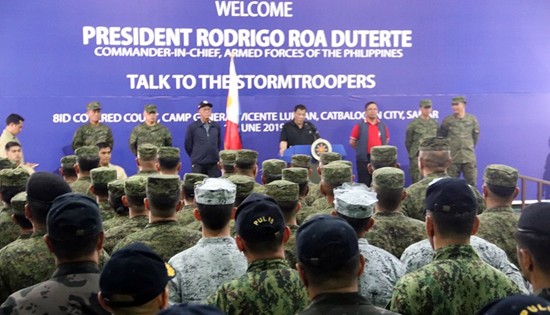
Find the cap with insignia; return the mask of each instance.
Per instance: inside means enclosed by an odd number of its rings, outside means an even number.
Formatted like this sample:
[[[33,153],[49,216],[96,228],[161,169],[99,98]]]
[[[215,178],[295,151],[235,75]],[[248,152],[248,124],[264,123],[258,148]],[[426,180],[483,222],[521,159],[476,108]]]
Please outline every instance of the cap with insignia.
[[[167,175],[155,174],[147,177],[146,191],[147,195],[162,196],[172,196],[181,194],[180,183],[180,179],[178,175]]]
[[[96,101],[91,101],[93,102],[89,102],[86,107],[87,111],[93,110],[93,111],[97,110],[101,110],[101,108],[100,103]]]
[[[397,160],[397,147],[389,145],[382,145],[378,146],[372,147],[371,152],[371,161],[376,162],[380,162],[389,163],[393,162]]]
[[[282,175],[282,171],[286,166],[286,162],[282,160],[278,159],[269,159],[262,162],[262,171],[264,175],[277,176],[277,175],[281,176]]]
[[[143,143],[145,144],[141,144],[138,148],[138,155],[140,159],[147,161],[151,161],[157,158],[158,154],[158,147],[152,144],[148,143]]]
[[[196,186],[194,190],[195,194],[195,199],[196,203],[200,204],[209,205],[226,205],[235,203],[236,191],[236,185],[227,179],[223,178],[206,178],[200,183]]]
[[[522,210],[520,216],[517,227],[518,232],[525,233],[530,233],[548,237],[550,237],[550,230],[548,226],[550,222],[550,202],[538,202],[533,204],[529,205]]]
[[[308,170],[304,168],[300,167],[289,167],[291,168],[286,168],[282,170],[282,179],[290,181],[299,184],[307,183],[309,181],[308,174]]]
[[[322,178],[324,182],[334,186],[337,186],[345,182],[350,182],[352,179],[352,168],[347,165],[339,163],[332,163],[323,166]]]
[[[242,149],[237,151],[236,156],[236,163],[239,164],[257,164],[258,152],[254,150],[244,149]]]
[[[325,152],[321,154],[320,155],[319,160],[322,164],[323,165],[327,165],[331,162],[342,159],[342,155],[340,153],[334,152]]]
[[[186,189],[194,189],[196,183],[204,180],[209,177],[208,176],[204,174],[198,173],[185,173],[183,179],[183,187]]]
[[[124,183],[124,191],[125,195],[140,197],[141,196],[145,197],[146,193],[146,189],[147,177],[134,175],[126,179]]]
[[[275,239],[277,233],[282,233],[286,225],[282,211],[273,198],[267,196],[262,194],[252,193],[245,199],[237,209],[235,223],[237,234],[247,242],[258,242]]]
[[[452,98],[452,104],[464,103],[465,105],[466,101],[466,98],[463,96],[457,96]]]
[[[449,142],[449,138],[439,137],[428,137],[420,140],[419,147],[419,151],[446,151],[450,150]]]
[[[211,108],[214,106],[209,102],[205,100],[204,100],[202,101],[197,105],[197,109],[200,109],[207,106]]]
[[[464,179],[452,178],[442,178],[432,182],[428,187],[426,193],[426,209],[435,212],[458,213],[475,212],[477,209],[477,203],[472,190]]]
[[[429,99],[422,99],[420,102],[420,107],[432,107],[432,101]]]
[[[310,155],[300,154],[293,154],[291,158],[291,166],[294,167],[298,167],[307,168],[311,167],[311,157]]]
[[[99,158],[99,150],[97,146],[84,146],[77,148],[75,151],[75,155],[77,156],[77,160],[80,159],[92,159]]]
[[[18,168],[0,170],[0,187],[16,187],[25,186],[30,176],[30,175],[25,169],[21,167],[16,167]]]
[[[511,167],[506,165],[498,164],[491,164],[486,167],[483,176],[483,181],[487,184],[505,187],[516,187],[518,179],[518,173],[517,169]]]
[[[251,193],[254,188],[255,183],[254,179],[248,176],[242,175],[232,175],[227,178],[227,179],[234,183],[236,186],[237,191],[236,192],[236,198],[243,198],[247,196]]]
[[[122,197],[125,193],[124,189],[125,185],[125,179],[115,179],[117,180],[109,181],[107,187],[108,187],[109,195],[113,197],[114,198],[118,198]]]
[[[272,182],[265,185],[266,194],[274,199],[277,203],[286,202],[295,202],[299,200],[299,185],[293,182],[285,180],[277,180]]]
[[[157,106],[153,104],[147,104],[149,105],[145,105],[144,110],[147,113],[152,113],[152,112],[156,113],[157,111]]]
[[[10,203],[14,214],[20,215],[24,215],[25,210],[25,206],[27,202],[27,195],[25,191],[24,191],[15,195],[15,196],[11,198]]]
[[[117,173],[115,168],[109,167],[99,167],[91,170],[90,173],[92,184],[107,184],[112,181],[116,180],[117,176]]]
[[[164,146],[158,148],[158,157],[159,159],[164,158],[175,158],[179,159],[180,157],[180,149],[176,147],[172,147]]]
[[[376,186],[377,188],[390,189],[402,189],[404,186],[404,172],[400,169],[393,167],[383,167],[379,169],[376,169],[373,173],[372,178],[373,186]]]
[[[377,194],[371,191],[365,184],[359,183],[348,182],[334,189],[334,205],[337,212],[347,217],[361,219],[371,217],[374,212],[374,206],[377,201]]]
[[[77,159],[76,155],[66,155],[68,156],[63,156],[60,160],[61,167],[64,168],[73,168],[77,161]]]
[[[221,162],[222,165],[234,165],[235,163],[237,152],[236,150],[221,150],[219,153],[219,158]]]

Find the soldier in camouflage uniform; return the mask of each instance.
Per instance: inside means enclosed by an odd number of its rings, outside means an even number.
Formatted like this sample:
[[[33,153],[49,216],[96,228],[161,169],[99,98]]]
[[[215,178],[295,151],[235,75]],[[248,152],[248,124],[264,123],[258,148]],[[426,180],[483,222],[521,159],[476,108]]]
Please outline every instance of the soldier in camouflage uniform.
[[[236,150],[221,150],[219,153],[219,159],[218,166],[221,171],[221,177],[226,178],[230,176],[235,174],[235,166],[236,154]]]
[[[374,171],[372,183],[373,189],[377,194],[378,202],[376,206],[376,212],[373,217],[374,221],[373,227],[366,233],[366,237],[370,244],[381,248],[389,252],[399,258],[406,247],[416,242],[426,238],[425,228],[423,222],[405,216],[400,210],[400,203],[405,194],[403,190],[404,182],[404,172],[398,168],[390,167],[383,167]]]
[[[380,307],[385,307],[390,301],[394,285],[401,276],[405,274],[405,266],[399,259],[383,249],[370,245],[364,236],[371,227],[375,221],[371,219],[374,212],[374,208],[377,201],[375,193],[370,191],[364,184],[346,183],[334,190],[335,198],[335,208],[334,215],[343,219],[351,225],[358,237],[359,251],[367,261],[359,280],[359,291],[364,298],[370,303]]]
[[[284,249],[283,244],[289,239],[290,231],[286,226],[282,212],[273,199],[264,195],[253,193],[238,208],[236,218],[237,235],[236,240],[238,248],[246,255],[249,264],[246,274],[219,287],[217,291],[207,299],[207,304],[216,306],[225,313],[229,315],[242,314],[254,314],[258,315],[271,314],[294,314],[305,308],[308,302],[306,290],[300,281],[298,273],[288,266],[284,258]],[[263,258],[257,260],[258,255]]]
[[[518,176],[518,171],[514,168],[500,164],[491,164],[485,168],[483,178],[483,191],[487,208],[483,213],[478,216],[480,222],[478,230],[476,235],[493,243],[503,249],[514,264],[518,265],[516,246],[516,242],[514,235],[517,230],[517,224],[519,217],[512,208],[512,203],[518,192],[517,184]]]
[[[438,131],[438,135],[450,138],[450,147],[452,163],[448,170],[448,174],[452,177],[459,177],[462,172],[466,181],[472,186],[476,186],[477,182],[477,165],[475,151],[475,147],[478,141],[480,131],[479,124],[475,116],[467,113],[465,108],[466,104],[466,100],[464,96],[453,97],[452,102],[453,115],[447,116],[443,121]]]
[[[25,216],[26,192],[22,191],[11,198],[10,202],[13,213],[12,218],[19,227],[20,229],[20,234],[17,240],[26,239],[30,237],[32,233],[32,224]]]
[[[84,146],[94,146],[101,142],[105,142],[109,144],[112,149],[113,147],[114,141],[112,132],[110,128],[100,122],[101,116],[101,107],[99,102],[95,101],[88,103],[86,107],[87,111],[86,113],[89,119],[89,123],[83,125],[76,130],[73,136],[72,145],[73,151]]]
[[[299,228],[297,238],[298,268],[302,281],[308,288],[309,296],[312,302],[301,314],[396,314],[373,305],[360,293],[358,285],[358,276],[362,274],[365,269],[365,258],[361,252],[357,242],[356,231],[344,220],[332,216],[320,215],[305,223]],[[373,258],[367,257],[370,263]]]
[[[270,159],[262,161],[262,174],[261,179],[263,186],[273,181],[282,179],[282,171],[286,166],[286,162],[282,160],[278,159]]]
[[[111,218],[103,221],[104,231],[108,232],[107,231],[114,227],[119,226],[128,220],[128,216],[129,210],[123,203],[122,198],[124,195],[124,187],[125,179],[116,179],[118,180],[111,181],[107,184],[108,194],[108,202],[110,207],[113,213]]]
[[[129,145],[132,152],[137,157],[138,149],[142,144],[148,143],[157,146],[155,147],[172,146],[172,136],[168,128],[157,122],[157,118],[158,114],[156,105],[151,104],[144,106],[144,113],[145,121],[141,124],[137,126],[132,130],[129,141]]]
[[[418,168],[418,148],[421,139],[428,137],[433,137],[437,135],[438,121],[430,117],[432,110],[432,101],[429,99],[424,99],[420,101],[420,115],[407,126],[406,131],[405,145],[409,156],[409,166],[411,183],[416,183],[422,178]]]
[[[320,189],[325,198],[316,200],[310,208],[313,213],[308,213],[305,211],[301,211],[298,218],[300,222],[304,222],[307,216],[321,213],[328,214],[334,209],[334,198],[333,189],[341,185],[346,182],[351,182],[353,177],[351,166],[340,163],[333,162],[327,165],[323,165],[323,170],[321,176]]]
[[[153,174],[157,174],[159,173],[156,166],[158,158],[158,147],[148,143],[146,143],[139,146],[138,150],[138,154],[136,160],[138,171],[137,175],[142,176],[149,176]]]
[[[106,221],[114,217],[115,213],[110,204],[109,203],[109,196],[108,183],[113,181],[117,179],[117,174],[116,169],[108,167],[98,167],[90,171],[91,182],[91,186],[90,191],[94,194],[96,202],[99,206],[101,216],[103,221]]]
[[[182,194],[183,206],[180,211],[177,212],[177,219],[179,223],[185,226],[196,221],[193,210],[197,207],[194,202],[195,192],[195,184],[202,181],[208,177],[207,175],[198,173],[186,173],[183,178],[182,185]]]
[[[400,168],[400,164],[397,161],[397,147],[389,145],[383,145],[379,146],[371,148],[371,159],[367,167],[370,175],[372,176],[373,172],[377,169],[384,167],[391,167]]]
[[[395,286],[390,309],[403,314],[473,314],[487,303],[499,298],[514,294],[521,294],[520,288],[504,274],[482,261],[469,243],[471,235],[477,227],[476,206],[476,200],[470,188],[463,179],[445,178],[438,181],[429,186],[426,196],[427,219],[426,224],[426,230],[431,243],[436,251],[432,262],[424,267],[402,277]]]
[[[176,271],[176,277],[169,282],[170,292],[170,304],[187,303],[204,303],[207,297],[215,291],[218,287],[224,283],[241,276],[246,272],[247,264],[246,258],[238,249],[234,239],[230,235],[230,228],[229,223],[234,216],[235,209],[234,204],[236,193],[236,186],[227,179],[217,178],[207,178],[195,188],[195,197],[197,206],[196,215],[200,220],[202,227],[202,237],[196,245],[173,256],[169,261]]]
[[[160,174],[171,175],[179,175],[179,172],[181,169],[180,149],[175,147],[158,147],[158,170]]]
[[[66,182],[70,184],[77,180],[77,174],[75,170],[75,166],[77,162],[77,158],[76,155],[66,155],[68,156],[63,156],[60,160],[60,167],[59,172],[60,174]]]
[[[4,207],[0,211],[0,248],[1,248],[17,239],[20,234],[20,229],[13,221],[12,216],[13,212],[11,206],[11,199],[17,194],[25,190],[25,186],[30,175],[26,170],[21,167],[13,169],[4,169],[0,170],[0,195],[2,199],[1,201]]]
[[[98,207],[94,200],[84,195],[76,193],[67,193],[55,199],[47,216],[47,234],[45,239],[56,258],[57,268],[50,279],[14,293],[0,306],[0,314],[109,314],[100,305],[97,299],[97,294],[99,290],[99,257],[98,253],[101,249],[102,239],[102,225]]]
[[[301,199],[302,206],[308,206],[312,205],[314,201],[318,199],[323,197],[320,191],[318,184],[312,182],[310,179],[312,175],[312,169],[311,156],[303,154],[294,154],[291,159],[290,167],[297,168],[305,168],[307,171],[308,185],[307,193],[305,197]]]
[[[99,167],[99,150],[97,146],[84,146],[77,149],[75,153],[77,157],[77,162],[75,166],[75,169],[78,175],[78,179],[74,182],[69,184],[73,192],[78,192],[89,196],[94,199],[96,198],[90,190],[91,182],[90,171],[95,168]]]
[[[201,233],[184,228],[177,221],[176,210],[181,207],[181,187],[179,176],[173,175],[152,175],[147,177],[146,192],[147,197],[145,203],[146,209],[150,210],[150,216],[149,223],[143,230],[135,232],[127,236],[114,247],[113,252],[129,244],[140,242],[151,248],[167,261],[174,255],[182,250],[192,247],[200,239]]]
[[[235,166],[236,174],[241,175],[248,176],[255,180],[257,174],[258,168],[257,162],[258,160],[258,151],[246,149],[242,149],[237,151]],[[257,193],[265,193],[264,186],[256,182],[255,182],[253,191]]]

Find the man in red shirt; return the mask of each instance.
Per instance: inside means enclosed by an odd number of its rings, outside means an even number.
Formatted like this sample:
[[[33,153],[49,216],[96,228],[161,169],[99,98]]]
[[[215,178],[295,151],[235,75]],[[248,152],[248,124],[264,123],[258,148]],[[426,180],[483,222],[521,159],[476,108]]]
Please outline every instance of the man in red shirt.
[[[370,187],[372,178],[368,171],[368,165],[370,161],[370,154],[372,147],[387,144],[389,141],[389,132],[385,124],[378,119],[378,107],[376,103],[370,100],[365,106],[365,119],[358,122],[352,130],[350,137],[350,144],[356,151],[356,164],[357,168],[358,182],[363,183]]]

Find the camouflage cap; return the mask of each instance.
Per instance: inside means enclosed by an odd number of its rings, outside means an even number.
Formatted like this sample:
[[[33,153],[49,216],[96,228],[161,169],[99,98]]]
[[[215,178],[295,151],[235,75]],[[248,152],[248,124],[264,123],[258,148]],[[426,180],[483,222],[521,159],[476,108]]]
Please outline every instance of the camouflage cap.
[[[265,185],[265,194],[273,198],[277,203],[284,202],[295,202],[299,200],[299,185],[293,182],[285,180],[276,180],[272,182]]]
[[[331,162],[334,163],[338,163],[352,167],[353,165],[351,161],[347,160],[339,160]]]
[[[107,184],[112,181],[116,180],[117,176],[117,173],[115,168],[109,167],[97,167],[99,168],[95,168],[90,171],[91,180],[92,184]]]
[[[450,150],[450,147],[449,138],[439,137],[428,137],[420,140],[419,147],[419,151],[446,151]]]
[[[204,174],[198,173],[185,173],[183,179],[183,187],[187,189],[194,189],[197,182],[200,182],[207,178],[208,178],[208,176]]]
[[[377,188],[390,189],[402,189],[404,186],[404,172],[400,169],[393,167],[381,167],[383,168],[377,169],[373,172],[372,179],[373,186],[376,186]]]
[[[115,198],[119,198],[123,196],[125,193],[124,186],[125,188],[125,179],[118,179],[108,182],[107,187],[108,187],[109,195]]]
[[[89,102],[86,107],[87,111],[92,110],[101,110],[101,106],[99,102],[97,101],[91,101],[93,102]]]
[[[125,195],[136,196],[141,196],[145,197],[146,193],[146,189],[147,177],[134,175],[126,179],[124,183],[124,191]]]
[[[77,148],[75,151],[75,155],[77,156],[77,160],[80,159],[92,159],[99,158],[99,148],[96,146],[84,146]]]
[[[236,192],[236,197],[239,198],[243,198],[247,196],[251,193],[254,188],[255,183],[254,179],[248,176],[242,175],[232,175],[227,178],[227,179],[234,183],[236,186],[237,191]]]
[[[331,162],[342,159],[342,155],[340,153],[334,152],[325,152],[321,154],[320,153],[319,160],[322,164],[323,165],[327,165]]]
[[[516,187],[518,179],[518,170],[509,166],[500,164],[491,164],[486,167],[483,176],[483,181],[487,184],[506,187]]]
[[[164,146],[158,148],[158,158],[175,158],[180,159],[180,149],[176,147],[172,147]]]
[[[63,156],[60,160],[61,167],[64,168],[73,168],[77,161],[77,159],[76,155],[66,155],[68,156]]]
[[[347,217],[361,219],[371,217],[374,212],[374,206],[377,201],[377,194],[369,189],[365,184],[359,183],[348,182],[334,189],[334,205],[337,212]]]
[[[392,162],[397,160],[397,147],[389,145],[382,145],[378,146],[372,147],[371,152],[371,161],[380,162]]]
[[[333,163],[323,166],[322,179],[329,184],[334,185],[338,185],[344,182],[348,182],[352,180],[352,169],[350,166],[340,163]]]
[[[180,179],[178,175],[167,175],[155,174],[147,177],[146,190],[147,195],[162,196],[172,196],[181,194],[180,183]]]
[[[0,170],[0,187],[16,187],[25,186],[30,176],[27,170],[22,167],[16,167],[18,168]]]
[[[194,190],[195,194],[195,199],[196,203],[200,204],[209,205],[226,205],[235,203],[236,192],[237,188],[235,184],[227,179],[223,178],[206,178],[200,183],[196,186]]]
[[[466,100],[465,96],[457,96],[452,98],[452,104],[464,103],[465,105],[466,101]]]
[[[258,156],[258,152],[254,150],[244,149],[242,149],[237,151],[236,156],[236,163],[249,164],[256,164],[257,162]]]
[[[298,167],[307,168],[311,167],[311,157],[310,155],[302,154],[293,154],[291,158],[291,166],[294,167]]]
[[[308,174],[308,170],[304,168],[300,167],[289,167],[291,168],[286,168],[282,170],[282,179],[285,180],[299,184],[307,183],[309,181]]]
[[[150,161],[156,159],[158,155],[158,147],[152,144],[148,143],[143,143],[145,144],[141,144],[138,148],[138,157],[146,161]]]
[[[420,107],[432,107],[432,103],[431,99],[424,99],[420,100]]]
[[[153,104],[147,104],[149,105],[145,105],[144,110],[147,113],[155,112],[156,114],[157,110],[157,106]]]
[[[225,165],[234,165],[236,160],[237,152],[236,150],[221,150],[219,153],[219,158],[222,164]]]
[[[282,171],[286,166],[286,162],[282,160],[278,159],[269,159],[262,162],[262,171],[264,175],[270,175],[274,176],[278,175],[282,175]]]
[[[0,158],[0,170],[4,169],[8,169],[16,167],[15,166],[13,162],[6,158]]]
[[[25,206],[27,202],[27,195],[25,191],[24,191],[17,194],[13,197],[11,198],[10,203],[14,214],[20,215],[24,215],[25,210]]]

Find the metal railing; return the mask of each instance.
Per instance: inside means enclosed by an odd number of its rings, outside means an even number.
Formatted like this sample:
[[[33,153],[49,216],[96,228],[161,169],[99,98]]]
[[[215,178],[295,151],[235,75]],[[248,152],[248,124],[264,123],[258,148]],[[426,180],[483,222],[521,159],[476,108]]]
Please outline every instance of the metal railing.
[[[526,181],[536,182],[537,186],[537,201],[540,202],[543,200],[543,186],[546,185],[550,185],[550,181],[540,179],[528,176],[523,175],[519,175],[520,183],[521,208],[522,209],[525,207],[526,203]]]

